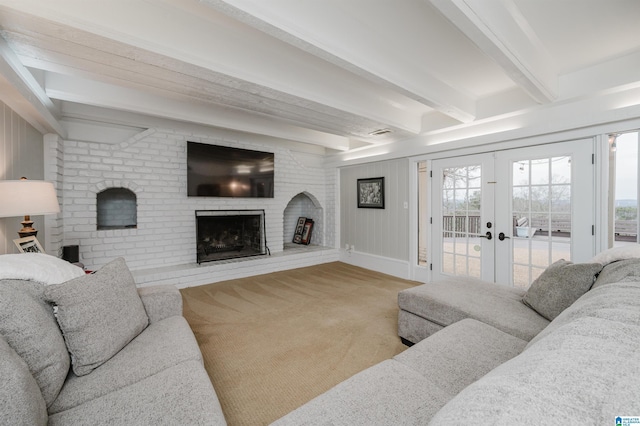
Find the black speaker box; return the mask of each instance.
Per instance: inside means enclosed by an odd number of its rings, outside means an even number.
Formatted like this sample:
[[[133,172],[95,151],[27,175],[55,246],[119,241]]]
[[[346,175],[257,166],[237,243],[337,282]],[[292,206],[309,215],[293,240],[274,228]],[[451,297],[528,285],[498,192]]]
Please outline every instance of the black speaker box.
[[[71,263],[75,263],[79,262],[79,246],[77,245],[72,245],[68,246],[63,246],[63,253],[62,258],[67,261]]]

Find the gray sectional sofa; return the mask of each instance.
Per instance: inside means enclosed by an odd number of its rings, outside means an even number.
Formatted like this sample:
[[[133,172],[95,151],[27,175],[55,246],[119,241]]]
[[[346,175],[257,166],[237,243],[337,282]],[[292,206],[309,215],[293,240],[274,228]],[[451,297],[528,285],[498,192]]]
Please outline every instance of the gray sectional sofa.
[[[416,343],[395,357],[362,371],[273,423],[278,426],[291,425],[511,425],[554,425],[559,424],[612,425],[640,416],[640,258],[640,247],[629,249],[613,250],[598,256],[588,264],[557,263],[548,268],[527,292],[475,280],[451,280],[419,286],[399,293],[399,334],[408,343]]]
[[[192,331],[182,315],[182,296],[174,286],[162,286],[137,289],[123,259],[117,259],[90,276],[59,259],[41,254],[0,255],[0,376],[2,380],[0,391],[0,425],[226,425],[216,393],[203,366],[202,356]],[[40,273],[38,267],[47,268],[50,273]],[[20,262],[27,262],[29,268],[20,267]],[[4,256],[22,256],[8,259]]]
[[[280,419],[274,425],[319,425],[584,424],[616,424],[640,415],[640,245],[629,251],[607,251],[588,264],[554,263],[524,292],[474,280],[452,280],[422,285],[399,293],[399,334],[411,347],[394,357],[357,374]],[[22,254],[10,259],[0,255],[0,424],[15,425],[224,425],[225,421],[217,396],[203,367],[201,354],[190,327],[182,316],[182,296],[173,285],[137,289],[123,259],[117,259],[90,276],[60,260],[45,255]]]

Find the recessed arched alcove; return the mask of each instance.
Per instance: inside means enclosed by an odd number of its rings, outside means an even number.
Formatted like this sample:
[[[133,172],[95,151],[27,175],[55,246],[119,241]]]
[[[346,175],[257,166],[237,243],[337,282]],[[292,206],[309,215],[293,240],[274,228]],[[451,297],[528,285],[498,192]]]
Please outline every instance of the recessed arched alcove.
[[[125,188],[108,188],[97,194],[97,230],[124,229],[137,228],[137,198],[134,192]]]
[[[306,192],[302,192],[293,197],[289,202],[284,210],[283,233],[283,237],[285,244],[285,248],[300,245],[292,243],[299,217],[311,218],[314,222],[311,240],[311,244],[316,245],[323,245],[324,231],[323,209],[320,203],[313,195]]]

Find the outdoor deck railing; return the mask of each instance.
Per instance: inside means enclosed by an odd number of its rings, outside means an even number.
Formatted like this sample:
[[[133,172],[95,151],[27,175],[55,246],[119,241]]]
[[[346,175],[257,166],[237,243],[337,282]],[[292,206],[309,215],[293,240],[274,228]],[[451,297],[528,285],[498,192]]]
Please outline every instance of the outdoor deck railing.
[[[443,217],[443,236],[446,238],[454,237],[454,233],[459,233],[480,234],[482,229],[480,220],[480,216],[458,216],[448,215]],[[536,235],[546,235],[550,231],[555,235],[564,235],[569,236],[571,231],[571,224],[570,220],[552,220],[549,227],[549,222],[543,219],[533,218],[529,226],[533,227],[536,231]],[[615,220],[614,229],[616,240],[628,240],[637,238],[637,220]],[[516,218],[514,216],[514,227]]]

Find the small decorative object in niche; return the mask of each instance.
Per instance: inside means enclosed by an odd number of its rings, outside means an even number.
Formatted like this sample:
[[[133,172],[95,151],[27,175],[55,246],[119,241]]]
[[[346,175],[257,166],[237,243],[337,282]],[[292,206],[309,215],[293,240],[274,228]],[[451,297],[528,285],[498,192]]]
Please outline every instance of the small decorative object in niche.
[[[304,224],[304,227],[302,235],[301,244],[309,245],[311,241],[313,227],[314,221],[311,219],[307,218]]]
[[[375,208],[384,209],[384,177],[360,179],[357,180],[357,186],[358,208]]]
[[[295,230],[293,239],[293,243],[301,244],[302,242],[302,237],[304,230],[304,226],[306,221],[306,217],[299,217]]]
[[[26,237],[13,240],[16,245],[21,253],[45,253],[42,247],[39,242],[35,236]]]

